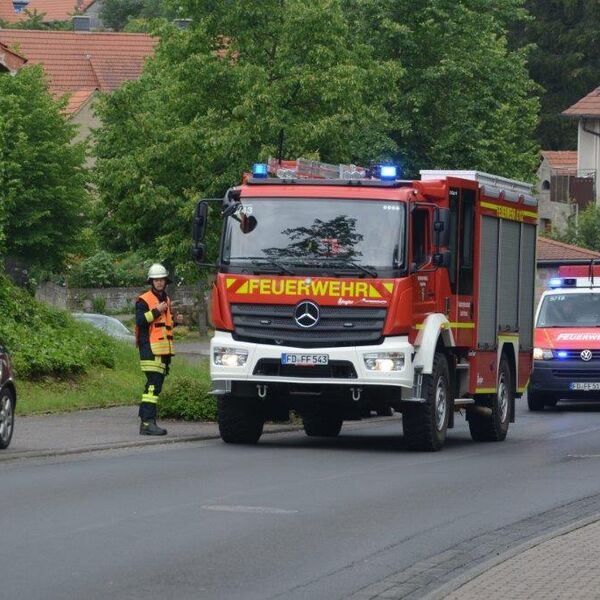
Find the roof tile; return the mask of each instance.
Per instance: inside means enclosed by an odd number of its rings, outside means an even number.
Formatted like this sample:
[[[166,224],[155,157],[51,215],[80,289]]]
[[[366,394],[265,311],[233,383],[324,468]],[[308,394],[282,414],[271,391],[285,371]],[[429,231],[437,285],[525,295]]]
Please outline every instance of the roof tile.
[[[537,242],[537,260],[546,261],[567,262],[570,260],[583,260],[596,258],[600,258],[600,252],[594,251],[543,237],[538,237]]]
[[[542,151],[543,158],[546,159],[552,169],[572,170],[577,171],[577,151]]]
[[[600,87],[598,87],[562,113],[564,116],[577,117],[600,117]]]

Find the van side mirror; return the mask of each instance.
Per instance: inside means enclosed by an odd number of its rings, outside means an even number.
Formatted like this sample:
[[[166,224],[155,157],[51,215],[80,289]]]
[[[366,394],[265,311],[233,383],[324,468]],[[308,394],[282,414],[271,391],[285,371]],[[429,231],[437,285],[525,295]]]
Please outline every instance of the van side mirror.
[[[433,226],[435,234],[434,239],[437,247],[447,247],[450,242],[450,210],[447,208],[436,208],[434,214],[434,221]]]

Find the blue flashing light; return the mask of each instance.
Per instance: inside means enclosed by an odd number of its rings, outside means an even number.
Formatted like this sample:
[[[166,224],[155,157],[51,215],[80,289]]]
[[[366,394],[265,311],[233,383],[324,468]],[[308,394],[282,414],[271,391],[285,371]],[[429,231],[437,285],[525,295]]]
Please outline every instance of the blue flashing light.
[[[568,357],[568,352],[566,351],[558,351],[557,354],[559,359],[564,359]]]
[[[267,178],[268,174],[268,165],[264,163],[255,163],[252,168],[252,174],[254,178]]]
[[[398,175],[398,167],[394,165],[382,165],[380,168],[380,179],[383,181],[393,181],[397,179]]]
[[[553,288],[557,288],[562,286],[562,279],[560,278],[551,278],[549,282],[549,287]]]

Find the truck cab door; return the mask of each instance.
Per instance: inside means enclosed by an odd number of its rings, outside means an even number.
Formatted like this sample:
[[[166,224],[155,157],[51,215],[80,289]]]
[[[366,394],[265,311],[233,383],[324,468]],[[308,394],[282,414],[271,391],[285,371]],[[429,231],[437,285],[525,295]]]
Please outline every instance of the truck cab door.
[[[470,347],[474,344],[475,324],[475,312],[473,300],[474,280],[474,267],[475,205],[477,189],[452,187],[449,191],[450,220],[451,224],[450,241],[451,261],[449,272],[451,295],[446,301],[448,319],[452,324],[451,328],[457,345]]]
[[[427,315],[435,311],[436,307],[435,280],[435,271],[432,267],[433,248],[432,231],[433,206],[423,204],[411,204],[410,209],[410,243],[409,260],[413,294],[413,307],[415,323],[422,323]]]

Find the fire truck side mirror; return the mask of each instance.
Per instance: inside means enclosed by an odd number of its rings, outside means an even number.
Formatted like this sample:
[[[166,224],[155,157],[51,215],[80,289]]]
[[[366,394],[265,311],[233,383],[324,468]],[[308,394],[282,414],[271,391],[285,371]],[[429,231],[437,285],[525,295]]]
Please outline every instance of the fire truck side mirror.
[[[193,227],[192,236],[195,248],[199,246],[203,242],[206,232],[208,212],[208,203],[204,200],[197,203],[194,214]]]
[[[439,248],[448,246],[450,241],[450,210],[446,208],[436,208],[435,213],[435,218],[433,223],[435,235],[434,237],[435,241],[435,245]]]

